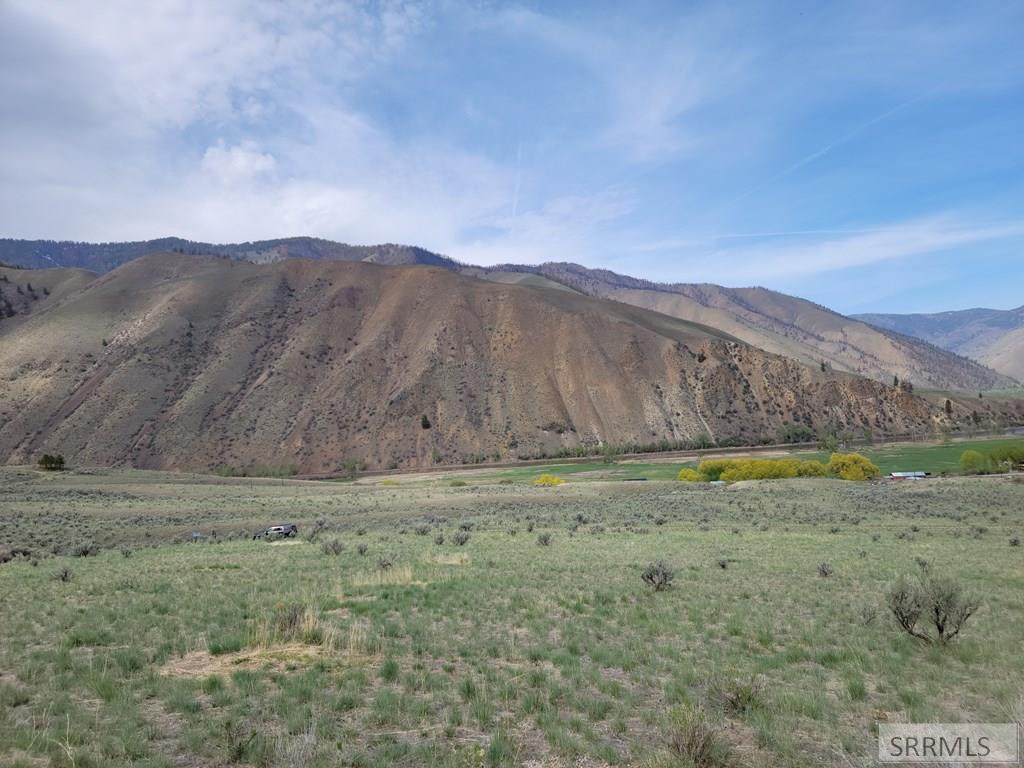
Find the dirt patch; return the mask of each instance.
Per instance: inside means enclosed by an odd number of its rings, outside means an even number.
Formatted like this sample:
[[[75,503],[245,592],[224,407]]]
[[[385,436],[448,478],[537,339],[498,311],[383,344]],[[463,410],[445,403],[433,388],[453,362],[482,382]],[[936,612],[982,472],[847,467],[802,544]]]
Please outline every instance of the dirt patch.
[[[240,669],[250,670],[263,669],[283,670],[298,667],[309,667],[324,656],[320,646],[290,643],[217,655],[212,655],[206,651],[192,651],[182,657],[168,661],[160,670],[160,674],[166,676],[204,678],[213,675],[227,674]]]
[[[267,546],[290,546],[299,545],[305,542],[297,540],[282,540],[280,541],[269,542]]]
[[[431,558],[431,562],[443,565],[456,566],[467,566],[471,564],[471,559],[468,555],[461,553],[456,554],[448,554],[436,555]]]
[[[0,753],[0,766],[13,765],[40,766],[40,768],[45,768],[51,764],[49,758],[35,756],[18,749],[5,753]]]

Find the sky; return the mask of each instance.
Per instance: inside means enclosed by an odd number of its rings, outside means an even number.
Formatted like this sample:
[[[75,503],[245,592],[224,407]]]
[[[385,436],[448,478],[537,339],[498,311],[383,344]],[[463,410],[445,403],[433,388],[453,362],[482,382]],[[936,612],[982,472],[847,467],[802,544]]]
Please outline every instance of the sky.
[[[323,0],[0,0],[0,237],[113,241],[175,236],[220,243],[308,235],[359,244],[397,242],[421,246],[475,264],[571,261],[658,281],[759,285],[802,296],[845,313],[935,311],[980,306],[1012,308],[1024,299],[1024,2],[656,3],[327,2]]]

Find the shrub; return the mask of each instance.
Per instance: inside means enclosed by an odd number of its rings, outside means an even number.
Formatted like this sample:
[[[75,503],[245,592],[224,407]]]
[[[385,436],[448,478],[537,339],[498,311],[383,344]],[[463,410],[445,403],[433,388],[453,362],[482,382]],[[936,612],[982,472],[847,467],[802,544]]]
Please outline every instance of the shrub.
[[[458,530],[452,537],[452,541],[458,546],[464,546],[470,539],[470,532],[463,530]]]
[[[438,533],[433,542],[437,545],[443,545],[445,538],[443,533]]]
[[[341,541],[337,539],[333,539],[329,540],[326,540],[321,543],[321,550],[323,554],[336,556],[341,554],[344,547]]]
[[[428,535],[430,531],[430,527],[427,525],[419,525],[414,529],[416,534],[422,536]]]
[[[358,554],[362,556],[366,555],[368,551],[368,545],[364,543],[360,543],[357,548]]]
[[[544,473],[539,476],[534,482],[534,486],[551,487],[562,485],[564,481],[562,478],[554,474]]]
[[[548,533],[540,533],[537,538],[537,544],[541,546],[549,546],[552,540],[552,536]]]
[[[829,472],[843,480],[854,481],[861,481],[880,476],[881,472],[878,467],[863,455],[856,453],[832,453],[828,465]]]
[[[1015,535],[1009,539],[1009,545],[1012,547],[1019,547],[1021,542],[1020,536]]]
[[[690,482],[701,482],[707,479],[698,471],[692,468],[686,467],[682,467],[677,476],[677,481]]]
[[[826,561],[822,561],[818,566],[818,575],[823,578],[832,575],[833,572],[833,568],[830,563]]]
[[[667,745],[673,755],[686,761],[696,768],[723,768],[732,764],[731,750],[716,728],[709,723],[703,710],[688,706],[679,706],[672,710],[669,717],[670,723],[667,740]]]
[[[69,567],[63,567],[55,574],[54,578],[59,581],[64,582],[70,582],[73,578],[73,573]]]
[[[661,591],[671,586],[674,579],[674,571],[668,564],[661,560],[659,560],[649,564],[643,571],[641,575],[642,580],[656,591]]]
[[[950,578],[932,575],[926,567],[915,577],[901,575],[892,586],[887,596],[887,604],[901,629],[910,635],[929,643],[947,643],[958,635],[964,625],[980,606],[979,599],[965,593],[961,585]],[[917,627],[922,619],[931,624],[934,634]]]
[[[719,701],[727,712],[734,715],[741,715],[759,706],[762,702],[765,689],[764,680],[756,675],[752,674],[748,677],[738,678],[729,678],[719,677],[713,680],[710,689],[713,697]]]
[[[421,417],[421,428],[425,430],[431,429],[432,425],[431,422],[426,414],[422,414]]]
[[[829,475],[829,468],[820,462],[812,460],[787,459],[718,459],[701,462],[699,472],[704,478],[712,481],[719,480],[730,482],[744,480],[779,479],[802,477],[820,477]]]
[[[389,570],[394,566],[392,561],[389,557],[383,556],[378,559],[378,567],[381,571],[385,571]]]
[[[698,472],[710,481],[716,481],[721,479],[721,474],[732,466],[735,460],[725,459],[714,459],[702,461],[698,466]]]
[[[459,487],[464,487],[468,484],[464,481],[460,480],[453,480],[448,484],[452,487],[458,488]]]

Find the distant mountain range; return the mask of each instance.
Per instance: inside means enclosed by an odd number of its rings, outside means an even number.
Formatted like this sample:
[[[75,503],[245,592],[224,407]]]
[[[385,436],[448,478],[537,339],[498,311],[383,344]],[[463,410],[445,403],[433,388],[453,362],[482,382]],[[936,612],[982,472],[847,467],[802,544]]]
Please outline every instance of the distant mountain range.
[[[923,339],[933,344],[976,360],[994,369],[1024,382],[1024,306],[1011,310],[971,309],[930,314],[864,314],[856,317],[875,326]]]

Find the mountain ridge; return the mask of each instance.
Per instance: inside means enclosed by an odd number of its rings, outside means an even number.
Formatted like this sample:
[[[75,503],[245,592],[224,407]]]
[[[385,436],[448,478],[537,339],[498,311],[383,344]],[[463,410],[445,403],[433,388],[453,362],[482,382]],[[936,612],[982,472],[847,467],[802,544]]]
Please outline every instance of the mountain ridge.
[[[999,310],[984,308],[974,308],[933,313],[911,313],[905,314],[883,313],[864,314],[855,316],[875,326],[920,338],[941,347],[976,360],[995,369],[1004,371],[1019,380],[1024,380],[1024,305],[1010,310]]]
[[[292,257],[399,265],[430,265],[496,282],[559,286],[584,294],[623,302],[720,329],[766,351],[888,382],[895,378],[929,388],[980,391],[1015,386],[1024,375],[998,371],[947,348],[909,334],[868,324],[807,300],[760,287],[728,288],[709,283],[660,283],[567,262],[550,262],[538,265],[505,264],[488,267],[470,265],[416,246],[389,244],[370,246],[353,246],[319,238],[297,237],[232,244],[211,244],[175,238],[124,243],[96,244],[52,241],[0,240],[0,262],[36,267],[60,263],[106,270],[160,248],[181,254],[216,256],[255,263],[275,263]],[[992,359],[1000,365],[1016,356],[1015,347]]]
[[[29,463],[42,452],[62,452],[71,463],[207,470],[222,466],[293,465],[304,472],[335,472],[351,460],[376,468],[553,455],[567,449],[666,440],[753,444],[772,440],[788,425],[803,425],[809,434],[828,429],[879,434],[928,433],[980,418],[1024,420],[1024,413],[989,411],[996,405],[955,398],[949,414],[935,401],[858,376],[811,366],[752,347],[719,330],[646,309],[550,287],[489,282],[438,267],[295,259],[264,264],[170,253],[143,257],[102,275],[46,270],[55,287],[0,324],[0,433],[0,463]],[[45,273],[22,270],[0,270],[10,285]]]

